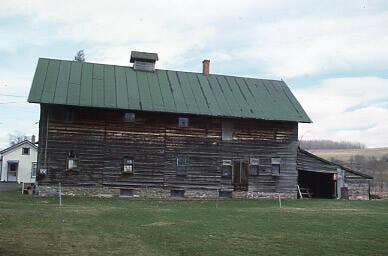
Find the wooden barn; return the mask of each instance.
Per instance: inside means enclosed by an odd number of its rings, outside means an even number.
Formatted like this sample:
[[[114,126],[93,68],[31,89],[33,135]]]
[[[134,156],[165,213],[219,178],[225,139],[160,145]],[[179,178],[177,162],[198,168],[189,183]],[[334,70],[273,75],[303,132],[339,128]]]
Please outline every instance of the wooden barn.
[[[299,192],[299,197],[312,197],[327,198],[350,199],[360,199],[362,200],[369,199],[370,189],[369,180],[373,178],[370,176],[335,163],[328,161],[300,148],[299,147],[297,160],[298,180]]]
[[[63,188],[63,193],[73,195],[104,196],[118,195],[122,196],[158,198],[176,197],[201,198],[234,197],[255,198],[280,196],[288,198],[296,198],[298,193],[298,175],[303,161],[296,161],[301,152],[298,148],[298,123],[312,122],[286,84],[282,81],[258,79],[209,74],[209,60],[203,60],[203,73],[154,69],[159,55],[152,53],[132,52],[130,60],[133,66],[118,66],[50,59],[39,59],[28,100],[41,105],[38,157],[38,179],[40,195],[55,193],[60,182]]]

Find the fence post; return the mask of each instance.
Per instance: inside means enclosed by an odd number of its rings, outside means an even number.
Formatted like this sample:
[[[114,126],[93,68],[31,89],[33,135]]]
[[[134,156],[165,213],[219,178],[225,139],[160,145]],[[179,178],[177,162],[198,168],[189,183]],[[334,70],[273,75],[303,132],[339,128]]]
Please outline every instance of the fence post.
[[[59,184],[59,205],[62,206],[62,201],[61,194],[62,196],[61,182]]]
[[[282,208],[282,206],[280,194],[278,194],[279,206],[279,208]]]

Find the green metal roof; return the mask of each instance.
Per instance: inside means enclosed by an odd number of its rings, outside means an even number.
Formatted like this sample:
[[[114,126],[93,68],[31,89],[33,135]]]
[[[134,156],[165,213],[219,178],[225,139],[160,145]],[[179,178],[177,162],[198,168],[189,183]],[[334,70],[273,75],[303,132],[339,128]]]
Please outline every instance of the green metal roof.
[[[312,122],[286,84],[282,81],[247,78],[211,74],[207,76],[199,73],[165,70],[157,70],[150,72],[135,70],[131,67],[100,64],[41,58],[38,63],[27,102],[35,103],[58,104],[85,107],[95,107],[176,113],[245,118],[302,122]]]

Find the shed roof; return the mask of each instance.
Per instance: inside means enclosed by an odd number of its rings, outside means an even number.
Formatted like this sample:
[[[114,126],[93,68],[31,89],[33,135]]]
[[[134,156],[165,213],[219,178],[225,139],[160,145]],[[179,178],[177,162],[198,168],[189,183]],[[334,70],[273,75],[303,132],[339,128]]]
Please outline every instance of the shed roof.
[[[58,104],[85,107],[94,107],[148,111],[231,117],[300,122],[312,122],[284,81],[248,78],[211,74],[206,76],[201,73],[197,73],[157,69],[153,72],[135,70],[131,67],[40,58],[37,66],[29,96],[28,102],[35,103]]]
[[[330,165],[334,167],[343,169],[344,170],[359,176],[363,177],[367,179],[373,179],[373,177],[364,173],[352,169],[343,165],[332,162],[328,160],[324,159],[305,150],[299,147],[298,148],[298,156],[299,158],[299,154],[303,154],[307,156],[311,157],[317,160]]]

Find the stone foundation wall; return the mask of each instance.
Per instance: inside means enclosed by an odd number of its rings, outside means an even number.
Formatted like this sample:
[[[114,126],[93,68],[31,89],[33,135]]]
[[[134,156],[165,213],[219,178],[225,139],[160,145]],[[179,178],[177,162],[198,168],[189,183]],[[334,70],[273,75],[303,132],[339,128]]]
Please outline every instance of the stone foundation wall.
[[[371,199],[383,199],[388,200],[388,192],[371,192]]]
[[[187,198],[188,199],[214,199],[219,198],[219,190],[184,190],[184,197],[171,197],[171,190],[160,188],[120,188],[98,187],[62,186],[62,195],[71,196],[96,197],[115,197],[138,198],[147,199],[145,198],[156,199]],[[296,193],[270,193],[246,191],[234,191],[230,194],[232,198],[247,199],[274,199],[278,198],[279,194],[282,199],[296,199]],[[37,190],[39,196],[47,196],[58,195],[60,187],[56,186],[38,185]]]
[[[117,188],[97,187],[88,187],[66,186],[62,186],[61,189],[62,195],[71,196],[95,197],[111,197],[117,195],[118,197],[120,190],[121,189]],[[40,196],[47,196],[58,195],[59,191],[59,187],[58,186],[54,186],[38,185],[36,191],[37,189],[37,194]]]
[[[348,189],[349,199],[352,200],[369,200],[369,184],[365,182],[364,183],[355,181],[352,181],[347,183],[348,185]]]
[[[239,198],[244,199],[242,198],[249,199],[277,199],[279,196],[283,199],[297,199],[297,195],[295,191],[295,193],[285,193],[265,192],[245,191],[234,191],[232,197],[235,198]]]

